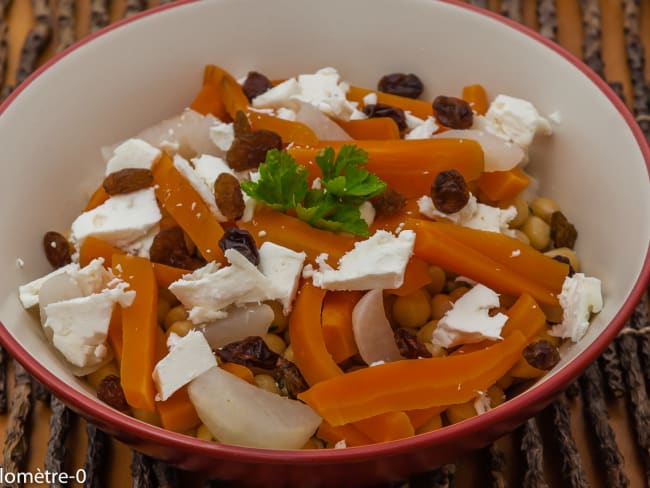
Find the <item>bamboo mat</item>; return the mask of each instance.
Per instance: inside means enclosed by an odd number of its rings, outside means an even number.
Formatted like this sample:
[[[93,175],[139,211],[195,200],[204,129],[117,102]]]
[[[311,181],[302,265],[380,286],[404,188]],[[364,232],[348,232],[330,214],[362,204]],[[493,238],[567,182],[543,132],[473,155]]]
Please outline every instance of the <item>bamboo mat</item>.
[[[645,295],[625,330],[598,361],[555,403],[515,432],[504,437],[488,448],[470,454],[453,464],[390,486],[433,487],[593,487],[650,487],[650,403],[647,390],[650,386],[650,336],[638,331],[647,327],[650,309]],[[59,466],[71,473],[79,467],[91,468],[85,487],[225,486],[217,481],[207,481],[195,474],[180,472],[133,452],[126,446],[102,434],[66,409],[9,359],[5,358],[9,404],[7,414],[0,414],[0,441],[3,445],[2,466],[5,470],[12,465],[33,473],[48,466]],[[611,84],[635,114],[650,139],[649,94],[650,66],[644,62],[644,51],[650,51],[650,0],[474,0],[469,2],[513,18],[551,38],[585,61]],[[133,0],[0,0],[0,83],[3,98],[41,63],[76,40],[103,25],[155,5],[159,1]],[[9,424],[20,427],[11,435],[7,436]],[[50,419],[56,419],[56,428],[50,429]],[[0,379],[6,371],[2,365]]]

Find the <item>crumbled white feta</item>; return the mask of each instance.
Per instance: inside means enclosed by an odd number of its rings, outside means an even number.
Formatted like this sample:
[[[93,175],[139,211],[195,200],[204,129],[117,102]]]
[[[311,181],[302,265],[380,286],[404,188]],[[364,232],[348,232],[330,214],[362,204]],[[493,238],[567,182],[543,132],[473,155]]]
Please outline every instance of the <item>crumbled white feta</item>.
[[[253,217],[258,204],[257,200],[253,198],[244,192],[242,192],[244,201],[244,209],[241,221],[245,222],[249,222]],[[250,171],[248,175],[249,180],[255,182],[259,181],[261,177],[258,171]]]
[[[315,271],[312,264],[307,264],[303,266],[302,277],[305,279],[312,279]]]
[[[112,157],[108,160],[105,174],[107,175],[120,170],[130,168],[136,168],[151,169],[161,156],[162,152],[157,148],[153,146],[141,139],[128,139],[114,149]]]
[[[345,439],[343,439],[337,442],[336,443],[334,447],[336,449],[342,449],[347,447],[347,443],[346,443]]]
[[[462,344],[479,342],[486,339],[493,340],[501,339],[500,333],[508,317],[502,312],[490,317],[489,310],[500,306],[499,295],[488,287],[478,284],[471,289],[458,299],[453,306],[439,321],[432,335],[432,344],[447,348]]]
[[[563,321],[559,324],[553,326],[549,333],[554,336],[565,338],[569,338],[574,342],[579,341],[587,331],[591,314],[600,312],[603,306],[603,301],[601,289],[601,281],[593,277],[587,277],[582,273],[576,273],[572,276],[565,278],[559,300],[563,310]]]
[[[362,219],[366,222],[368,226],[371,226],[376,216],[376,211],[374,207],[371,202],[367,201],[362,203],[359,207],[360,215]]]
[[[417,202],[420,213],[431,219],[444,219],[456,224],[475,229],[500,233],[514,237],[514,231],[509,229],[508,225],[517,215],[516,209],[513,205],[504,209],[480,203],[479,203],[474,195],[470,194],[468,203],[459,211],[451,214],[446,214],[436,209],[431,196],[422,196]]]
[[[228,219],[222,214],[217,205],[214,197],[213,186],[217,176],[214,176],[215,180],[212,180],[212,185],[202,177],[204,175],[210,177],[216,170],[213,168],[209,168],[209,163],[219,159],[213,156],[204,155],[196,159],[202,169],[201,172],[197,172],[188,161],[179,155],[175,155],[173,161],[174,166],[196,191],[218,221],[224,222]]]
[[[148,259],[150,258],[150,250],[154,240],[157,235],[160,231],[160,227],[158,225],[154,225],[149,231],[146,235],[124,247],[123,249],[127,254],[142,257]]]
[[[415,233],[409,230],[403,231],[397,237],[386,231],[379,230],[368,239],[355,243],[355,247],[340,259],[338,270],[322,269],[313,273],[313,281],[316,286],[330,290],[367,290],[379,288],[386,289],[399,288],[403,282],[405,269],[412,254],[415,240]]]
[[[498,95],[491,103],[485,116],[475,116],[473,128],[486,131],[505,140],[514,142],[526,152],[536,134],[551,135],[553,131],[548,120],[541,116],[533,104],[526,100],[504,95]]]
[[[295,121],[297,117],[297,112],[289,108],[281,107],[276,110],[276,116],[281,119],[291,121]]]
[[[217,362],[207,341],[201,332],[192,330],[180,339],[165,357],[156,364],[152,376],[161,401],[165,401],[174,393],[212,367],[217,366]]]
[[[234,132],[233,123],[226,123],[219,121],[217,123],[209,128],[209,136],[211,140],[217,147],[223,151],[227,151],[231,146],[234,140]]]
[[[474,404],[474,408],[478,415],[485,413],[492,409],[491,402],[491,397],[487,396],[485,392],[480,392],[479,396],[475,399]]]
[[[297,252],[271,242],[265,242],[259,249],[259,270],[268,278],[272,281],[278,293],[277,297],[283,305],[283,311],[286,316],[291,310],[293,300],[296,294],[303,266],[306,256],[305,252]]]
[[[89,211],[83,213],[71,224],[72,238],[77,246],[81,245],[87,236],[93,236],[121,249],[147,235],[150,229],[159,223],[162,217],[158,206],[153,188],[147,188],[131,193],[111,196],[104,203]]]
[[[430,116],[420,124],[410,130],[404,137],[406,139],[429,139],[432,135],[438,128],[435,118]]]
[[[19,286],[19,298],[23,307],[28,309],[39,304],[39,293],[42,286],[47,280],[55,276],[60,275],[72,270],[79,270],[79,265],[75,263],[72,263],[55,270],[44,276],[36,279],[24,285]]]
[[[363,104],[366,105],[374,105],[378,103],[378,98],[376,93],[369,93],[363,97]]]

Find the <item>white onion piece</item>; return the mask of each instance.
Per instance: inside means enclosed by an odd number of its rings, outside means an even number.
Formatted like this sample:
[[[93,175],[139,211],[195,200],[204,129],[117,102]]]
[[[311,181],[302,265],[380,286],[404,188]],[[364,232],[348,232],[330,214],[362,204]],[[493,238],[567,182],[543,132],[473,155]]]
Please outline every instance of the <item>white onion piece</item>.
[[[320,140],[340,141],[341,140],[352,140],[352,137],[326,115],[309,103],[300,102],[296,117],[296,121],[300,122],[308,126]]]
[[[209,344],[213,348],[217,348],[233,342],[241,340],[249,336],[263,336],[267,331],[273,320],[274,316],[273,310],[270,306],[263,304],[256,304],[243,307],[236,307],[228,311],[228,316],[222,319],[216,320],[205,325],[201,329]]]
[[[484,154],[485,165],[484,172],[506,171],[516,167],[525,157],[524,151],[516,144],[509,142],[487,132],[480,130],[469,129],[467,130],[450,130],[431,136],[435,138],[470,139],[478,142],[482,147]]]
[[[66,272],[52,276],[42,284],[39,293],[39,307],[41,323],[44,325],[47,318],[45,308],[49,304],[57,302],[76,298],[83,297],[83,293],[76,280]]]
[[[300,401],[289,399],[254,386],[215,366],[201,375],[190,383],[188,389],[189,396],[201,420],[212,434],[222,443],[251,447],[274,449],[300,449],[309,439],[321,423],[321,418],[308,406]]]
[[[361,358],[369,365],[378,361],[389,362],[398,360],[402,358],[394,338],[393,332],[385,313],[383,302],[383,293],[381,289],[375,289],[365,294],[352,310],[352,326],[355,339]]]

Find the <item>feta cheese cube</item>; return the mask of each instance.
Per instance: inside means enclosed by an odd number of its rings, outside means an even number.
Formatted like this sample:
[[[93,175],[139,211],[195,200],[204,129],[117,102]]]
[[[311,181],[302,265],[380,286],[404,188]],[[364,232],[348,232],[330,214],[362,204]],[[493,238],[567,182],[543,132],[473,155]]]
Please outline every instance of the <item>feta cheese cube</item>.
[[[587,331],[591,314],[601,312],[603,305],[603,301],[601,289],[601,281],[593,277],[587,277],[582,273],[576,273],[572,276],[565,278],[559,300],[563,310],[563,321],[552,328],[549,333],[555,337],[569,338],[574,342],[579,341]]]
[[[128,139],[114,149],[113,156],[108,160],[105,174],[107,175],[120,170],[130,168],[136,168],[151,169],[161,156],[162,152],[157,148],[153,146],[141,139]]]
[[[165,401],[174,393],[212,367],[217,366],[217,362],[207,341],[201,332],[192,329],[187,335],[176,341],[174,346],[168,354],[156,364],[152,376],[161,401]]]
[[[288,108],[282,107],[281,107],[276,110],[276,116],[281,119],[290,121],[294,121],[297,119],[297,115],[296,111]]]
[[[360,217],[366,222],[368,226],[371,226],[374,221],[376,215],[376,211],[374,207],[371,202],[367,201],[362,203],[359,207]]]
[[[499,313],[493,316],[489,316],[489,310],[500,306],[499,295],[484,285],[478,284],[468,291],[455,302],[453,306],[439,321],[432,335],[432,344],[447,348],[462,344],[479,342],[486,339],[491,340],[501,339],[500,333],[508,318],[505,314]]]
[[[296,294],[306,255],[303,251],[299,253],[287,248],[271,242],[265,242],[259,249],[259,269],[265,276],[271,280],[278,291],[278,298],[283,305],[283,311],[286,316],[291,310],[293,300]]]
[[[363,97],[363,104],[366,105],[373,105],[377,104],[378,100],[377,95],[376,93],[369,93]]]
[[[253,99],[252,102],[253,107],[258,108],[265,108],[278,109],[282,107],[295,108],[295,104],[291,101],[291,97],[300,93],[301,89],[296,78],[290,78],[264,92]]]
[[[414,127],[405,135],[404,139],[429,139],[438,128],[438,126],[434,117],[429,116],[426,120]]]
[[[153,188],[147,188],[131,193],[112,196],[101,205],[92,210],[82,213],[72,224],[72,237],[78,246],[82,244],[84,239],[89,236],[94,236],[118,248],[122,248],[147,235],[150,229],[159,223],[162,217],[158,206]]]
[[[78,264],[72,263],[55,270],[44,276],[34,280],[24,285],[19,286],[19,298],[23,307],[28,309],[39,304],[39,293],[42,286],[46,281],[52,277],[63,274],[71,270],[79,268]]]
[[[338,270],[322,269],[313,273],[313,281],[316,286],[330,290],[367,290],[379,288],[384,289],[399,288],[403,282],[405,269],[412,254],[415,240],[415,233],[409,230],[403,231],[397,236],[385,231],[380,230],[368,239],[355,243],[355,247],[340,259]]]
[[[234,140],[234,130],[233,123],[225,123],[218,121],[217,123],[209,128],[209,137],[216,146],[223,151],[227,151],[231,146]]]

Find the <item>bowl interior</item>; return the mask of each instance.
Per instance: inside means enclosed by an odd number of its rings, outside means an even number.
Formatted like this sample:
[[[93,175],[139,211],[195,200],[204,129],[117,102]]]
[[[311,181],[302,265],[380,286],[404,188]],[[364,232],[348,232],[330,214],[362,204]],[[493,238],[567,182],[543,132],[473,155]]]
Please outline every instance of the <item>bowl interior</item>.
[[[74,49],[28,84],[14,100],[5,106],[0,119],[4,181],[2,190],[0,255],[5,277],[0,284],[0,319],[16,341],[47,369],[73,389],[96,401],[83,382],[74,377],[46,343],[37,319],[19,305],[17,287],[50,271],[41,247],[42,234],[49,230],[66,231],[98,183],[104,169],[98,148],[123,139],[160,120],[177,113],[190,102],[200,86],[203,66],[208,63],[220,64],[239,78],[252,68],[276,79],[329,66],[337,67],[345,80],[372,88],[383,74],[400,71],[417,73],[425,82],[427,100],[441,94],[459,96],[463,84],[482,83],[492,98],[500,92],[533,101],[543,115],[559,110],[561,121],[552,137],[537,141],[529,169],[540,181],[539,194],[554,198],[579,231],[577,250],[584,272],[602,279],[606,305],[582,341],[565,349],[563,361],[534,389],[538,388],[583,351],[608,326],[630,294],[644,266],[650,233],[650,188],[644,156],[624,118],[607,96],[570,62],[546,46],[492,18],[447,3],[428,0],[328,0],[266,0],[208,0],[173,7],[126,24]]]

